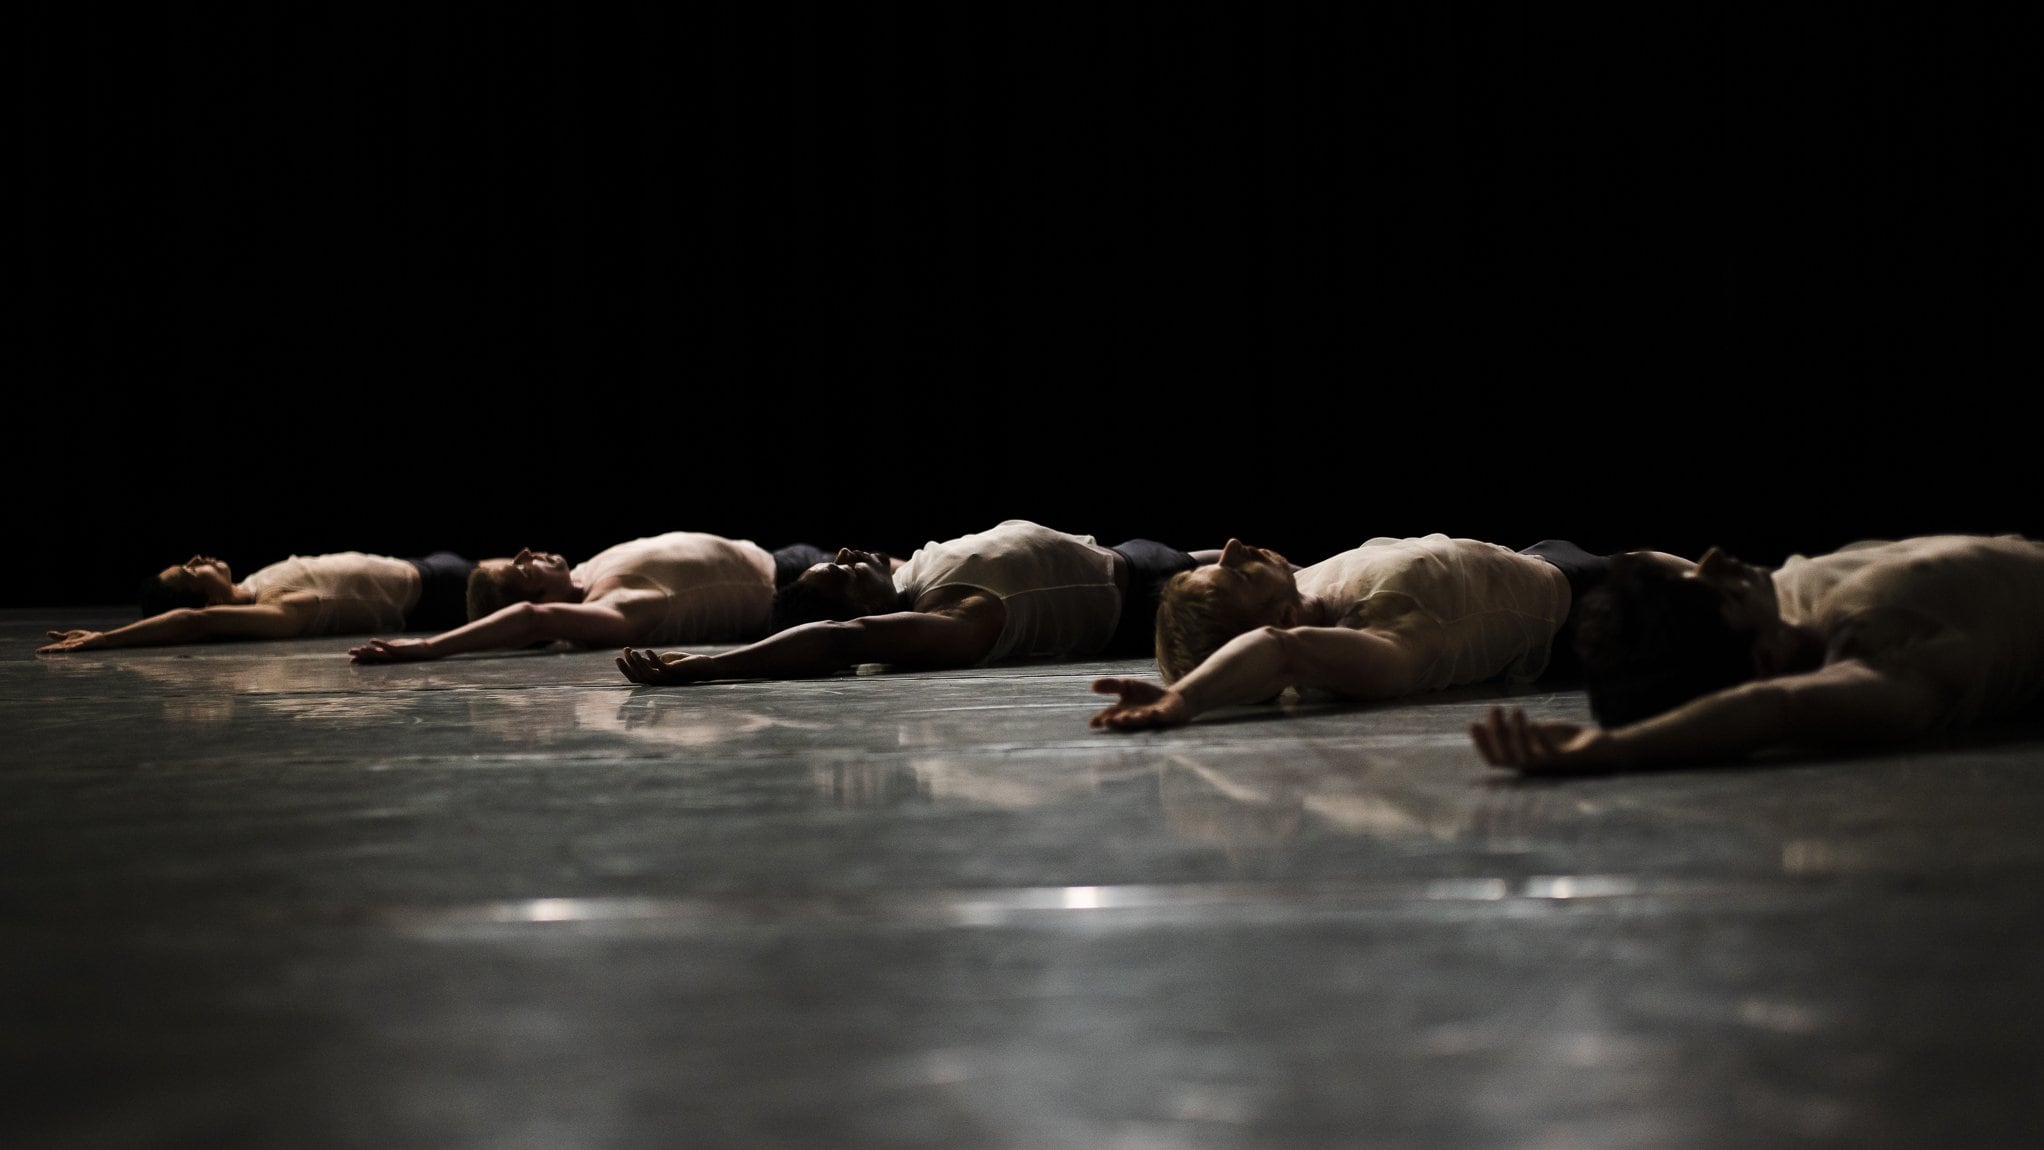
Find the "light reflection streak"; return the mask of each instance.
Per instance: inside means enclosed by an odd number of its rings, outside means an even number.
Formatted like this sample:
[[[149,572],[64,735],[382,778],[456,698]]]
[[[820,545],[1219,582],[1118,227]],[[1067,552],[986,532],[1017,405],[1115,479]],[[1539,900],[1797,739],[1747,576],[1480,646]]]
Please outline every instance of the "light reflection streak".
[[[410,908],[381,915],[387,923],[430,931],[497,926],[656,923],[678,928],[762,925],[786,920],[915,923],[976,927],[1014,925],[1075,911],[1180,913],[1251,912],[1399,913],[1458,904],[1521,904],[1624,897],[1645,893],[1637,881],[1613,876],[1547,876],[1516,883],[1500,877],[1409,882],[1307,884],[1278,890],[1254,884],[1145,884],[1049,886],[963,892],[904,892],[761,900],[681,897],[541,897],[439,908]]]
[[[1637,881],[1617,876],[1565,876],[1540,876],[1527,879],[1524,891],[1525,897],[1538,899],[1565,900],[1584,898],[1624,896],[1639,893]]]

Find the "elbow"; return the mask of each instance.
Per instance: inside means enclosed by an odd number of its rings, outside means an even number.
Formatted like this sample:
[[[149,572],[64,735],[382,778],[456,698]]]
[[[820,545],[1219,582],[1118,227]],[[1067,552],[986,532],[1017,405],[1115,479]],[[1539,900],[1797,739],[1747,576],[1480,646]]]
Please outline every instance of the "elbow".
[[[554,624],[549,621],[553,618],[548,604],[526,601],[509,605],[500,610],[498,617],[507,625],[504,636],[516,645],[536,643],[547,639],[554,631]]]
[[[1300,686],[1304,664],[1304,654],[1299,636],[1293,630],[1273,625],[1259,627],[1253,634],[1253,650],[1257,652],[1256,659],[1274,686],[1269,698],[1275,699],[1286,689]]]
[[[839,621],[833,620],[820,621],[810,624],[822,641],[821,648],[826,654],[828,662],[849,666],[866,660],[869,633],[860,619]]]
[[[1268,657],[1287,670],[1293,667],[1297,662],[1296,637],[1289,629],[1275,625],[1266,625],[1254,629],[1252,642],[1265,651]]]

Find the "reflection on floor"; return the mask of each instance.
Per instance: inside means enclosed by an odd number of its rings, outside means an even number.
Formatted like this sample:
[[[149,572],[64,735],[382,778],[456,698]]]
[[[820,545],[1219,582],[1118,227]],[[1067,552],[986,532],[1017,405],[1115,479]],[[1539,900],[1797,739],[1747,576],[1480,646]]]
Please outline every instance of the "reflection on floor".
[[[0,612],[0,900],[5,906],[5,1145],[17,1148],[1017,1147],[1980,1147],[2034,1145],[2044,1120],[2044,736],[1792,767],[1527,783],[1483,767],[1462,731],[1498,693],[1479,689],[1392,706],[1247,709],[1164,734],[1093,732],[1093,676],[1150,669],[1111,662],[650,689],[625,683],[606,652],[530,652],[397,667],[353,667],[338,640],[34,656],[44,628],[88,620]],[[1540,714],[1586,714],[1579,693],[1520,694]]]

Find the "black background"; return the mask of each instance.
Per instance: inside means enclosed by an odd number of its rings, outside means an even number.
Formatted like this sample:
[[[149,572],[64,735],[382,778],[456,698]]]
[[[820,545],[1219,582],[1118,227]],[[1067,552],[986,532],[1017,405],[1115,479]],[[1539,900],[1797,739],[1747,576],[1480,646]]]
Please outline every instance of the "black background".
[[[1238,536],[1309,561],[1372,536],[1449,532],[1520,546],[1556,535],[1599,549],[1725,545],[1758,562],[1867,537],[1954,530],[2041,533],[2036,445],[2043,167],[2034,87],[2037,5],[1503,5],[1172,4],[855,4],[128,7],[30,4],[13,16],[24,106],[15,280],[23,297],[9,412],[15,541],[0,604],[126,604],[143,575],[200,551],[247,571],[290,553],[558,550],[577,561],[618,540],[672,529],[900,551],[1019,516],[1113,542],[1146,535],[1194,550]]]

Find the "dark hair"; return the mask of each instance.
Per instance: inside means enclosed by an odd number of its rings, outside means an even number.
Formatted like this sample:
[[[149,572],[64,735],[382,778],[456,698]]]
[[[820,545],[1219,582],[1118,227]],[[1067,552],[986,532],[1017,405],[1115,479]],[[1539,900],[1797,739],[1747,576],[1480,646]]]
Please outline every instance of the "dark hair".
[[[206,608],[208,602],[202,590],[188,582],[183,585],[174,585],[163,579],[160,574],[147,577],[138,588],[138,603],[143,617],[151,617],[172,610],[184,608]]]
[[[901,597],[899,591],[889,589],[887,605],[862,604],[863,594],[854,594],[862,585],[857,579],[849,583],[835,579],[827,586],[803,577],[814,563],[778,585],[772,600],[766,634],[771,634],[810,622],[850,620],[896,608]],[[884,574],[893,562],[887,552],[870,552]],[[816,562],[829,563],[837,552],[831,552]]]
[[[1734,628],[1723,616],[1723,597],[1714,587],[1622,554],[1613,558],[1608,581],[1584,595],[1579,605],[1575,645],[1592,714],[1601,726],[1618,727],[1653,717],[1698,697],[1752,679],[1754,631]]]
[[[823,588],[810,581],[797,579],[778,588],[773,597],[767,629],[769,634],[807,623],[823,620],[847,620],[867,614],[836,590]]]

